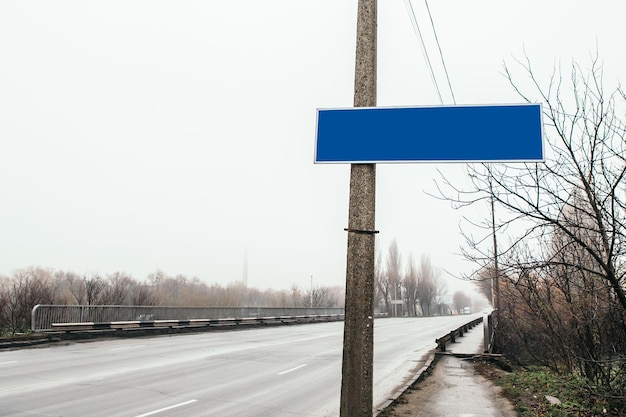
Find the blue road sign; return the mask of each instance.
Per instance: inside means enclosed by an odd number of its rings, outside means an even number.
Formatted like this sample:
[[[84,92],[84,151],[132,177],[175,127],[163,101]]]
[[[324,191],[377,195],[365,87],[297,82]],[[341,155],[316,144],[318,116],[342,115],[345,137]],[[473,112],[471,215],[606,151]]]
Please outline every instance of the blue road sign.
[[[543,145],[542,109],[540,104],[408,107],[388,108],[382,107],[370,108],[318,109],[315,154],[315,163],[388,163],[423,162],[538,162],[544,160]]]

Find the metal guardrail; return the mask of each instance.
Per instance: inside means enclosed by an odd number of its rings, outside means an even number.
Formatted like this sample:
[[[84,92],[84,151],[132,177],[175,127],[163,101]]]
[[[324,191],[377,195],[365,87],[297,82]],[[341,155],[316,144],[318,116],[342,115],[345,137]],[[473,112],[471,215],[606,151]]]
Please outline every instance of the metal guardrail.
[[[446,352],[446,344],[451,343],[455,343],[457,337],[461,337],[462,336],[471,329],[482,322],[483,322],[483,317],[480,317],[469,322],[456,329],[451,331],[444,336],[435,340],[436,343],[440,352]]]
[[[36,332],[42,331],[63,330],[63,326],[73,325],[75,329],[92,327],[96,328],[117,328],[110,325],[116,325],[120,328],[170,326],[198,325],[222,324],[228,321],[235,323],[263,319],[291,318],[321,316],[319,317],[344,315],[344,308],[292,308],[254,307],[176,307],[130,306],[86,305],[38,305],[33,308],[31,315],[31,329]]]

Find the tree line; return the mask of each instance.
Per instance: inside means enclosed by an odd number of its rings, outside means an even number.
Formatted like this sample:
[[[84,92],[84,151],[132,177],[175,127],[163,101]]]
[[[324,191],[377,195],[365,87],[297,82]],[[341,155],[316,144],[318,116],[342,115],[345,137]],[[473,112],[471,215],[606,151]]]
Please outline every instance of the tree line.
[[[342,287],[313,286],[305,289],[293,284],[289,290],[261,290],[249,287],[240,282],[234,282],[224,286],[215,283],[209,284],[196,277],[190,278],[184,275],[169,275],[160,270],[148,275],[147,279],[139,281],[123,271],[105,275],[96,273],[80,274],[73,272],[37,267],[29,267],[15,271],[9,276],[0,276],[0,335],[29,331],[31,311],[36,304],[90,305],[186,306],[247,307],[342,307],[344,300]]]
[[[396,240],[393,240],[389,246],[385,260],[383,261],[382,253],[378,251],[375,264],[375,305],[383,312],[390,316],[429,316],[438,315],[461,314],[466,306],[477,312],[487,305],[484,299],[473,298],[464,292],[459,290],[449,295],[448,284],[440,269],[432,265],[430,258],[426,255],[422,256],[418,264],[410,254],[405,266],[402,262],[402,258]]]
[[[587,381],[591,393],[599,386],[607,388],[622,400],[626,395],[626,190],[626,124],[624,120],[626,96],[620,87],[607,91],[603,85],[603,73],[597,57],[592,57],[587,70],[574,62],[565,77],[557,66],[544,84],[533,70],[530,59],[518,60],[519,68],[530,83],[526,88],[520,85],[507,65],[503,70],[513,87],[527,102],[542,102],[546,140],[546,162],[529,164],[480,164],[467,167],[470,187],[461,188],[444,179],[441,185],[442,196],[453,201],[461,208],[470,205],[488,208],[490,214],[471,223],[485,229],[475,240],[468,235],[467,256],[481,265],[474,277],[485,295],[493,300],[497,309],[496,350],[522,365],[532,364],[547,366],[558,372],[575,374]]]

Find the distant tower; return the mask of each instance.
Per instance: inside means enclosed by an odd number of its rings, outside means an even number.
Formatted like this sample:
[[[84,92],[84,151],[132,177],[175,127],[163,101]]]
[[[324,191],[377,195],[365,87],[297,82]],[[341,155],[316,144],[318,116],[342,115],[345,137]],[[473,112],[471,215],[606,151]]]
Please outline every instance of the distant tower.
[[[243,277],[242,281],[243,285],[247,288],[248,284],[248,249],[247,246],[244,250],[243,267]]]

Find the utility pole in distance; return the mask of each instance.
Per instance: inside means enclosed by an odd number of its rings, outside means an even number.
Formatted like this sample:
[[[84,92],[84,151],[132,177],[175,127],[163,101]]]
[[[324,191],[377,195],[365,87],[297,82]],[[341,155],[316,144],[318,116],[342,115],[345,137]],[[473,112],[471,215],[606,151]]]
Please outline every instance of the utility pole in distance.
[[[340,417],[371,417],[373,413],[373,326],[374,306],[375,210],[376,164],[351,164],[346,279],[346,288]],[[376,107],[377,47],[377,0],[358,0],[358,8],[354,97],[354,107]]]

